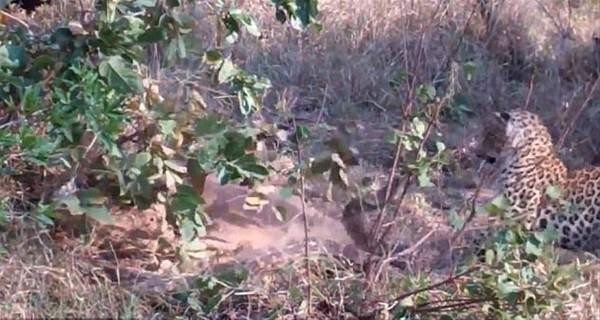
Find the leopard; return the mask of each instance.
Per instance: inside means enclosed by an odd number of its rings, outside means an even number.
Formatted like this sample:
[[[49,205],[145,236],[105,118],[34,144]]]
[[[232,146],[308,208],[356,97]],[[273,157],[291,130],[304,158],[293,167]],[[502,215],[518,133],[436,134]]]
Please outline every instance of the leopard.
[[[507,202],[506,211],[507,215],[523,222],[526,229],[532,231],[540,231],[553,227],[557,232],[556,244],[561,248],[576,251],[585,251],[598,255],[600,247],[600,167],[591,166],[570,171],[559,157],[548,128],[537,114],[526,110],[516,109],[511,111],[494,113],[504,127],[505,143],[502,150],[502,163],[499,177],[503,195]]]

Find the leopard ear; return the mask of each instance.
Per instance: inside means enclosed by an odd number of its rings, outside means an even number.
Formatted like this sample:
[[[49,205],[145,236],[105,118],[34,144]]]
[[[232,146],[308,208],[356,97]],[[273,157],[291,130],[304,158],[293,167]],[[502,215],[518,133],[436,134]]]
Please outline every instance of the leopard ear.
[[[509,113],[503,112],[496,112],[495,115],[499,118],[505,121],[511,120],[509,119],[511,118]]]

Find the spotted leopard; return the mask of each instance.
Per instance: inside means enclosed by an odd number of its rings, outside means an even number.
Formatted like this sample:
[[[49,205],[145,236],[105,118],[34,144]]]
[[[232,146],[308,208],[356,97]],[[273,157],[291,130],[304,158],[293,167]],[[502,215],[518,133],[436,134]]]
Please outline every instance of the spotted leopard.
[[[600,247],[600,167],[591,167],[570,172],[558,157],[548,129],[536,114],[521,110],[516,110],[496,114],[505,126],[506,143],[502,152],[504,161],[500,177],[503,185],[503,193],[508,202],[508,216],[521,218],[528,230],[542,230],[552,226],[559,232],[558,245],[566,249],[597,252]]]

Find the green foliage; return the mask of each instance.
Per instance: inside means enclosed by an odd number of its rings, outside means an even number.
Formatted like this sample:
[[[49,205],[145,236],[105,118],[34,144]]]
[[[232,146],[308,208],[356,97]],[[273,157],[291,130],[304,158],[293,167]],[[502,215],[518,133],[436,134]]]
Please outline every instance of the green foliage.
[[[276,18],[282,23],[283,23],[289,20],[294,28],[301,30],[310,24],[314,24],[320,29],[320,25],[316,25],[316,18],[318,14],[317,0],[270,0],[276,7]]]
[[[185,304],[190,307],[186,315],[194,317],[218,314],[218,306],[223,301],[226,296],[230,296],[236,292],[241,284],[247,280],[249,274],[247,269],[240,268],[229,268],[222,271],[218,274],[214,276],[201,277],[197,278],[191,286],[189,290],[176,293],[172,297]]]
[[[443,142],[439,141],[435,143],[435,149],[429,152],[425,146],[427,130],[428,124],[418,117],[414,117],[405,131],[395,130],[390,142],[394,144],[400,144],[403,150],[411,160],[405,164],[407,169],[416,176],[420,187],[429,187],[433,186],[429,176],[431,170],[439,167],[448,163],[447,158],[448,157],[446,147]]]
[[[196,47],[190,35],[196,19],[180,8],[182,1],[130,0],[107,1],[97,1],[94,24],[81,25],[74,21],[67,26],[59,26],[45,33],[33,35],[18,27],[0,29],[0,117],[0,173],[24,184],[30,184],[37,179],[36,168],[46,168],[51,173],[42,184],[48,189],[19,204],[31,210],[31,215],[44,225],[52,225],[57,210],[90,217],[103,223],[112,223],[105,199],[114,197],[122,203],[145,208],[156,202],[166,202],[173,220],[188,247],[197,247],[197,237],[205,234],[205,216],[202,208],[203,200],[199,192],[187,184],[187,174],[204,175],[214,172],[223,184],[243,180],[251,181],[264,178],[270,173],[254,156],[257,131],[244,126],[236,126],[211,114],[176,114],[157,100],[151,100],[141,76],[147,68],[147,46],[154,45],[163,49],[161,66],[169,66],[183,59],[198,59],[196,54],[190,55],[190,46]],[[213,68],[215,83],[226,85],[237,95],[241,113],[246,116],[260,109],[262,95],[271,85],[269,80],[245,71],[224,55],[222,48],[207,48],[200,54],[201,62]],[[244,31],[252,36],[261,37],[260,26],[247,11],[217,2],[216,7],[229,44],[237,41]],[[316,23],[316,1],[276,2],[278,12],[283,10],[295,27]],[[77,190],[77,182],[82,175],[103,188]],[[122,145],[129,140],[124,131],[138,130],[133,134],[137,140],[134,147]],[[74,192],[54,193],[66,183],[74,188]]]
[[[259,97],[264,91],[271,87],[271,82],[267,79],[250,74],[237,66],[230,60],[225,58],[217,51],[207,51],[205,54],[205,61],[213,66],[217,76],[217,81],[219,84],[228,83],[233,91],[237,94],[241,113],[247,115],[259,110],[261,104]]]

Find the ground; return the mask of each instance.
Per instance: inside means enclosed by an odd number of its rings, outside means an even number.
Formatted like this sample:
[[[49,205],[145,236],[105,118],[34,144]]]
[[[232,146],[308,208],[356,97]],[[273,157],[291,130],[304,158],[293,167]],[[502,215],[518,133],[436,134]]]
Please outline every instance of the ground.
[[[272,7],[265,1],[244,1],[242,7],[251,9],[268,33],[260,40],[245,38],[229,49],[231,56],[248,70],[270,78],[274,86],[264,99],[265,109],[250,120],[270,124],[285,124],[289,115],[275,110],[288,110],[302,123],[309,125],[316,138],[307,147],[307,157],[318,157],[327,149],[323,141],[335,135],[358,151],[359,165],[349,167],[349,189],[335,188],[330,192],[326,177],[308,178],[306,189],[310,250],[316,278],[323,281],[320,294],[326,296],[330,278],[355,280],[360,288],[370,281],[363,278],[369,265],[376,265],[355,239],[362,239],[360,228],[348,228],[343,219],[345,205],[359,193],[357,188],[366,176],[377,183],[365,193],[370,203],[385,186],[394,158],[394,146],[387,137],[411,113],[409,87],[397,84],[410,74],[415,84],[437,83],[446,61],[458,62],[460,94],[443,111],[436,126],[439,135],[434,138],[445,143],[456,161],[433,173],[434,187],[422,188],[410,185],[391,237],[404,251],[391,267],[380,270],[378,279],[396,279],[397,275],[429,274],[434,280],[445,279],[456,262],[451,249],[460,250],[460,240],[453,241],[452,209],[470,209],[472,195],[477,205],[484,206],[501,191],[486,172],[496,167],[482,164],[481,154],[497,150],[497,129],[487,123],[489,112],[525,106],[540,113],[556,140],[564,140],[558,151],[571,167],[579,167],[597,161],[598,97],[593,79],[599,55],[597,38],[600,10],[594,1],[582,1],[581,7],[519,0],[493,1],[493,19],[486,19],[471,1],[421,3],[412,1],[320,1],[322,32],[308,31],[302,36],[283,27],[274,20]],[[206,211],[212,222],[195,258],[180,261],[177,254],[178,235],[166,222],[165,208],[159,204],[145,210],[117,207],[110,209],[117,226],[97,226],[90,235],[66,228],[51,232],[34,227],[27,219],[6,227],[0,237],[6,251],[0,259],[0,313],[17,317],[66,316],[139,317],[180,315],[189,310],[190,299],[185,304],[171,295],[198,284],[199,279],[243,265],[251,276],[241,291],[230,291],[241,307],[229,308],[239,314],[257,312],[276,305],[291,313],[304,311],[301,294],[307,279],[303,276],[304,230],[299,192],[287,197],[279,193],[285,177],[275,174],[263,185],[267,203],[258,212],[243,208],[250,188],[236,185],[221,186],[209,175],[203,194]],[[173,107],[185,108],[194,92],[202,96],[207,107],[232,117],[238,117],[230,96],[204,79],[204,70],[191,64],[161,70],[157,80],[161,93]],[[571,302],[571,319],[588,319],[600,316],[597,264],[590,258],[565,254],[567,261],[581,259],[585,282],[573,290],[581,295]],[[193,8],[199,22],[193,33],[201,43],[214,44],[214,29],[203,2]],[[57,12],[45,7],[31,23],[46,25],[55,21]],[[375,291],[404,292],[395,281],[380,280]],[[280,168],[292,167],[297,160],[278,153],[271,164]],[[378,210],[363,213],[366,226],[373,222]],[[287,214],[279,221],[276,212],[282,206]],[[68,9],[68,2],[56,1],[57,8]],[[345,306],[372,310],[374,306]]]

